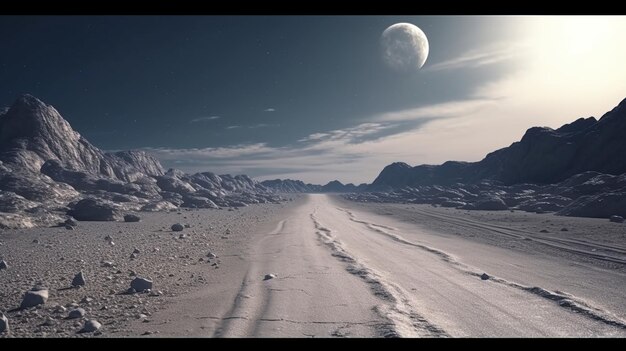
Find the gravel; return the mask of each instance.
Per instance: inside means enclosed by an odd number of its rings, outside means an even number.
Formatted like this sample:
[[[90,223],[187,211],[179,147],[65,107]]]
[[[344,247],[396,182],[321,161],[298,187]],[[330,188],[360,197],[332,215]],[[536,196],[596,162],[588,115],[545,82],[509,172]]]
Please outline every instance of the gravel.
[[[197,257],[206,257],[209,246],[212,252],[235,252],[246,245],[249,237],[260,222],[273,220],[286,208],[286,204],[257,204],[232,212],[207,209],[196,209],[184,212],[185,219],[175,212],[142,212],[139,223],[81,221],[73,232],[60,227],[4,230],[0,231],[0,258],[10,263],[9,269],[0,271],[0,311],[4,311],[11,324],[11,337],[58,337],[92,337],[99,333],[104,337],[141,336],[146,330],[145,326],[154,323],[164,323],[150,316],[150,323],[138,322],[139,327],[135,326],[132,317],[146,309],[152,313],[161,309],[179,296],[192,290],[210,288],[211,276],[220,273],[205,262],[198,262]],[[84,325],[79,319],[66,319],[68,311],[81,307],[89,318],[98,321],[103,326],[94,333],[78,333]],[[145,294],[126,294],[133,277],[127,274],[131,270],[147,280],[149,276],[155,285],[147,287],[152,290]],[[18,309],[26,292],[36,285],[48,286],[49,300],[43,297],[44,293],[30,291],[26,293],[39,301],[36,308]],[[190,234],[186,240],[171,240],[179,237],[166,229],[183,220],[192,226],[185,231]],[[89,283],[78,289],[68,289],[68,277],[73,277],[80,271]],[[128,256],[135,248],[141,252],[136,260],[129,260]],[[228,228],[231,233],[227,241],[218,239]],[[129,316],[124,316],[134,304],[139,309]],[[85,296],[93,300],[87,304],[78,304]],[[57,324],[45,325],[49,316]],[[45,244],[52,244],[53,248],[45,248]],[[116,245],[110,245],[114,237]]]

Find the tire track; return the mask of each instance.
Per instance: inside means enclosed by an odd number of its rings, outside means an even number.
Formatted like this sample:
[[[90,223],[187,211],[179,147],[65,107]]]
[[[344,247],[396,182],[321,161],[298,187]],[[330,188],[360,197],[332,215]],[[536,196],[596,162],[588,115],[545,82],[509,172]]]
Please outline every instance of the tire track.
[[[572,295],[561,292],[555,292],[536,286],[531,287],[501,278],[490,275],[489,280],[493,282],[524,291],[557,303],[561,307],[596,321],[615,327],[622,329],[626,329],[626,321],[625,321],[609,312],[593,306],[587,302]],[[361,224],[372,231],[383,235],[397,242],[407,245],[415,247],[435,255],[445,262],[450,264],[462,272],[476,277],[480,279],[483,273],[467,265],[462,263],[449,254],[425,245],[415,243],[408,240],[397,234],[380,229],[384,226],[357,219],[351,211],[341,208],[337,208],[346,213],[351,221]]]
[[[430,322],[418,313],[409,303],[408,294],[399,286],[387,281],[379,274],[365,265],[347,252],[342,243],[336,239],[331,230],[323,226],[316,217],[314,212],[310,216],[316,229],[317,236],[323,243],[331,249],[331,255],[341,261],[347,264],[346,270],[350,273],[359,277],[369,285],[374,295],[383,300],[384,304],[375,307],[376,314],[389,322],[385,324],[380,324],[376,328],[383,337],[414,337],[418,336],[445,337],[449,336],[442,328]]]

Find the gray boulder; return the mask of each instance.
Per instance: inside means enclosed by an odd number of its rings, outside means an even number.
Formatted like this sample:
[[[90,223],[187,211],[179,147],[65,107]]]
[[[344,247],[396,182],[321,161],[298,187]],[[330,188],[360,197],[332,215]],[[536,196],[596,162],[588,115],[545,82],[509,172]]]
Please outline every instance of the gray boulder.
[[[0,313],[0,334],[5,333],[9,333],[10,329],[9,328],[9,322],[7,317],[2,313]]]
[[[176,232],[181,231],[185,230],[184,229],[184,226],[182,224],[178,223],[175,224],[171,226],[171,230]]]
[[[102,326],[98,321],[94,320],[87,320],[84,325],[82,329],[78,332],[83,333],[97,332]]]
[[[624,221],[624,217],[615,215],[613,215],[609,218],[611,222],[619,223],[623,223]]]
[[[48,300],[49,295],[47,289],[41,288],[36,287],[26,292],[23,298],[22,302],[20,306],[21,309],[32,307],[43,304]],[[36,288],[38,290],[32,290]]]
[[[68,314],[68,319],[71,319],[82,318],[86,315],[86,311],[82,308],[78,307],[78,308],[71,310]]]
[[[91,198],[87,198],[80,201],[74,205],[73,209],[72,209],[66,213],[80,221],[114,221],[119,220],[120,215],[116,207],[112,202],[100,199]]]
[[[82,271],[79,271],[74,277],[71,284],[73,287],[84,286],[86,283],[86,281]]]
[[[2,260],[0,260],[0,270],[4,269],[8,269],[8,265],[6,261]]]
[[[124,216],[124,221],[127,222],[138,222],[142,219],[138,216],[133,214],[128,214]]]
[[[131,283],[131,289],[132,287],[135,291],[140,292],[148,289],[152,289],[153,283],[152,281],[144,278],[138,277],[136,277]]]

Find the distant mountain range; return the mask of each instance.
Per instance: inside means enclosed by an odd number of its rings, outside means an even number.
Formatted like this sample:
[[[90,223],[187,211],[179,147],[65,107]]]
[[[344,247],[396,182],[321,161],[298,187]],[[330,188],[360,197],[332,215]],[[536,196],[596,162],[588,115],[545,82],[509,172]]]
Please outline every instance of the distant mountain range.
[[[368,185],[364,183],[357,186],[351,183],[344,184],[336,180],[331,181],[325,185],[320,185],[307,183],[307,184],[299,180],[283,179],[277,179],[271,180],[262,181],[261,184],[271,190],[284,193],[341,193],[360,192],[365,190]]]
[[[535,127],[528,129],[520,141],[489,154],[480,162],[465,162],[449,161],[439,165],[421,165],[412,167],[405,163],[399,162],[386,166],[367,190],[374,191],[397,189],[408,186],[431,185],[449,185],[457,183],[472,184],[487,180],[500,182],[505,185],[509,185],[525,183],[544,184],[558,183],[574,175],[589,171],[615,175],[626,173],[626,99],[598,120],[593,117],[579,119],[555,130],[547,127]]]
[[[439,165],[421,165],[412,167],[405,163],[397,162],[387,166],[363,193],[344,195],[353,201],[428,204],[435,206],[452,207],[467,210],[519,210],[531,212],[554,212],[560,215],[587,217],[599,217],[626,216],[626,132],[626,99],[598,120],[593,117],[579,119],[556,130],[544,127],[529,128],[520,141],[489,154],[480,162],[465,162],[449,161]],[[613,217],[614,222],[621,218]]]

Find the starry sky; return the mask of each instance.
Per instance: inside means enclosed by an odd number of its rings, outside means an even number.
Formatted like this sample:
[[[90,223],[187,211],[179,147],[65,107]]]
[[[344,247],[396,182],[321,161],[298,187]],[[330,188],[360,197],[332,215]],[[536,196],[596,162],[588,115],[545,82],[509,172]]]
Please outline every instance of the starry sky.
[[[398,160],[411,164],[440,163],[449,160],[479,161],[489,152],[519,139],[527,128],[536,125],[557,127],[579,117],[600,116],[626,97],[626,47],[617,44],[626,34],[626,17],[439,16],[0,16],[0,107],[9,105],[22,93],[29,93],[56,107],[78,132],[103,150],[143,149],[154,154],[166,166],[189,171],[247,174],[258,179],[290,178],[323,184],[335,178],[343,182],[371,182],[385,165]],[[386,28],[399,21],[415,24],[427,35],[431,50],[422,70],[406,73],[394,72],[383,64],[379,38]]]

